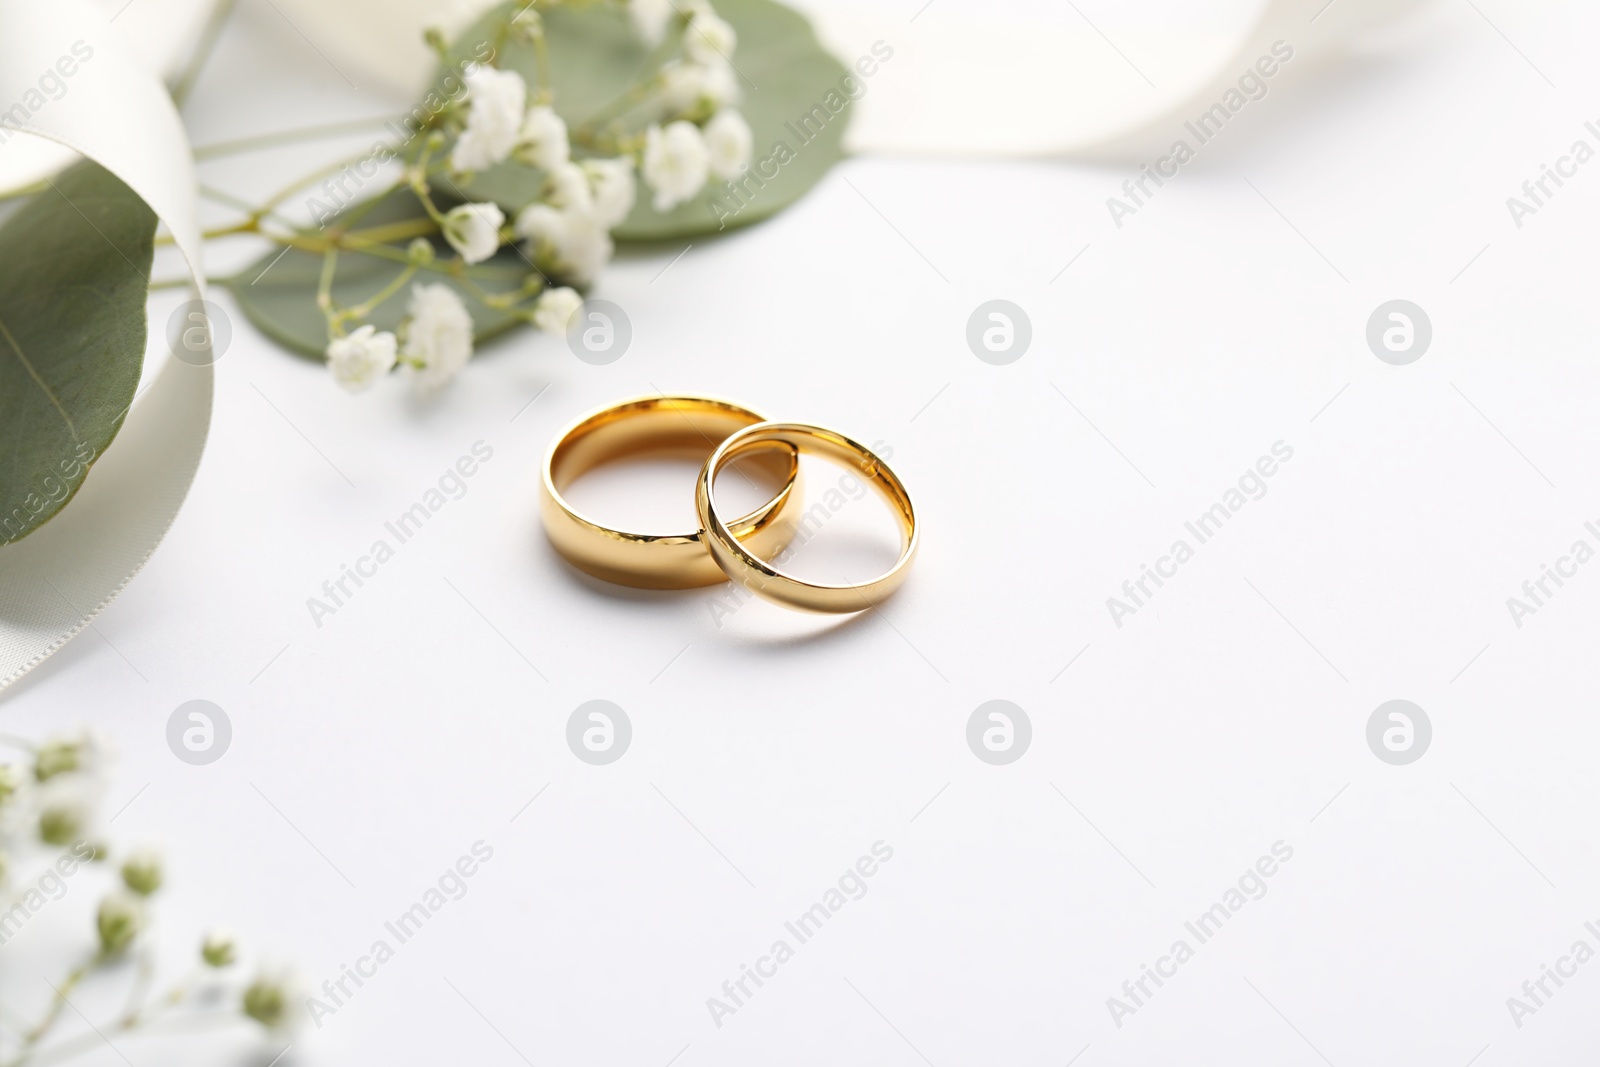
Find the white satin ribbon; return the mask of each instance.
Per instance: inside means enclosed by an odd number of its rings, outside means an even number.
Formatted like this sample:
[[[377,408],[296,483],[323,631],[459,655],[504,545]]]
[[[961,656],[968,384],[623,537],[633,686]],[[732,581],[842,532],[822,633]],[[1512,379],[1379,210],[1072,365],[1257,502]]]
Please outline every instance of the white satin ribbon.
[[[1143,32],[1115,27],[1105,35],[1072,5],[1021,0],[928,0],[788,0],[810,17],[825,45],[850,67],[880,40],[895,53],[869,77],[857,78],[867,90],[853,105],[847,145],[854,152],[940,156],[1061,157],[1144,160],[1150,153],[1167,150],[1184,120],[1220,101],[1226,90],[1280,38],[1295,50],[1295,57],[1269,85],[1295,78],[1382,25],[1421,7],[1427,0],[1265,0],[1244,34]],[[359,84],[412,96],[424,86],[434,61],[421,41],[424,28],[437,25],[453,36],[497,0],[274,0],[278,8]],[[821,85],[816,103],[833,87]]]
[[[856,104],[846,144],[856,152],[952,156],[1048,157],[1146,161],[1186,136],[1183,124],[1223,101],[1231,88],[1282,40],[1294,51],[1291,61],[1269,63],[1276,73],[1262,80],[1268,91],[1323,64],[1380,27],[1425,5],[1425,0],[1266,0],[1243,36],[1116,29],[1105,34],[1069,4],[1006,21],[1004,4],[987,5],[979,16],[947,0],[934,0],[912,21],[900,13],[888,18],[882,8],[836,0],[798,0],[809,11],[825,44],[847,64],[870,54],[874,41],[893,47],[895,56],[862,82],[866,91]]]
[[[82,488],[66,508],[28,537],[0,549],[0,690],[11,684],[86,627],[141,568],[167,531],[192,482],[210,423],[213,370],[168,358],[148,389],[135,401],[117,438],[90,471]],[[85,0],[0,0],[0,123],[58,143],[106,167],[147,202],[172,233],[200,292],[204,292],[194,167],[182,123],[161,81],[114,27]],[[37,88],[38,79],[81,39],[94,49],[93,59],[79,66],[64,94],[20,121],[10,107]],[[11,138],[0,149],[0,157],[23,138]]]

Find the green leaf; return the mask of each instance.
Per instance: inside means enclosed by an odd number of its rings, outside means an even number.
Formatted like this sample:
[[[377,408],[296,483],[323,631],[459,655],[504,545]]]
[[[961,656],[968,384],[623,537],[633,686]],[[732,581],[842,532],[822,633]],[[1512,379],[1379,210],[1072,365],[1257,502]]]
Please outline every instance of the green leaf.
[[[322,361],[328,341],[326,317],[315,301],[324,259],[323,253],[292,248],[271,252],[226,282],[248,319],[271,338],[301,354]],[[406,268],[404,263],[368,253],[344,250],[339,255],[331,296],[341,306],[357,305],[379,292]],[[399,188],[376,200],[351,207],[330,222],[329,229],[350,223],[361,229],[424,221],[427,217],[419,200],[408,188]],[[413,285],[441,282],[460,294],[474,322],[476,340],[481,342],[500,334],[522,321],[510,314],[488,307],[455,278],[442,272],[423,270],[416,275]],[[497,293],[518,289],[531,268],[516,250],[507,246],[491,259],[468,269],[474,284],[486,292]],[[377,307],[366,320],[381,330],[395,330],[404,316],[410,291],[409,285]],[[456,255],[440,236],[431,235],[439,261]],[[404,255],[409,238],[385,246],[392,254]],[[320,231],[306,231],[309,236],[318,236]]]
[[[843,155],[842,140],[849,117],[849,96],[840,86],[848,71],[822,48],[805,17],[773,0],[716,0],[715,10],[734,27],[739,39],[732,59],[743,94],[738,106],[754,134],[753,169],[764,182],[736,201],[715,180],[699,197],[664,214],[654,211],[642,182],[634,211],[613,233],[618,240],[654,241],[688,237],[754,223],[771,216],[801,198]],[[617,5],[596,5],[577,8],[555,7],[544,13],[555,109],[575,128],[649,71],[648,52]],[[538,198],[543,176],[525,166],[506,162],[484,172],[462,187],[471,198],[494,200],[511,214]],[[499,7],[460,36],[450,56],[455,63],[471,58],[480,42],[496,40],[495,28],[525,4],[515,0]],[[520,71],[533,86],[537,70],[532,47],[514,40],[503,47],[499,65]],[[807,129],[799,121],[816,107],[822,110]],[[643,118],[629,112],[630,129],[641,127]]]
[[[22,539],[60,511],[80,488],[90,467],[119,432],[138,385],[147,339],[146,304],[156,225],[155,213],[121,181],[93,162],[83,162],[52,179],[52,185],[17,207],[0,227],[0,545]]]

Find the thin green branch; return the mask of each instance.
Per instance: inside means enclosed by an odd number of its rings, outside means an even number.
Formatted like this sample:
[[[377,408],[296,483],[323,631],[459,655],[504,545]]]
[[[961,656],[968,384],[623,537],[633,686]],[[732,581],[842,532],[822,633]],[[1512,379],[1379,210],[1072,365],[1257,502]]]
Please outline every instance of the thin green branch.
[[[195,148],[193,153],[195,160],[204,160],[279,146],[358,132],[392,121],[393,115],[352,120],[281,131],[202,146]]]
[[[171,95],[175,104],[181,107],[188,97],[197,79],[211,55],[236,6],[237,0],[219,0],[214,7],[185,69],[171,89]]]
[[[105,957],[97,953],[88,960],[74,969],[64,978],[59,986],[53,986],[54,995],[45,1014],[37,1024],[25,1034],[19,1052],[5,1067],[16,1067],[27,1062],[30,1055],[42,1039],[47,1036],[57,1021],[71,994],[93,968],[104,961]]]

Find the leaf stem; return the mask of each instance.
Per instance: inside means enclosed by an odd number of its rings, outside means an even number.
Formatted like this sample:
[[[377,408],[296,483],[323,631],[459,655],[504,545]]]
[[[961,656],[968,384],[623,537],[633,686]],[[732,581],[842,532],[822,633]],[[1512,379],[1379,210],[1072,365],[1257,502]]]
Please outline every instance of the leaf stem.
[[[644,61],[642,69],[655,72],[648,78],[638,81],[600,107],[596,112],[573,127],[574,139],[596,132],[593,128],[612,121],[646,99],[661,83],[661,70],[667,59],[681,44],[683,27],[679,24],[677,31],[666,34],[662,42]]]
[[[374,310],[400,290],[418,272],[419,264],[411,263],[380,291],[360,304],[349,307],[343,313],[345,317],[359,319],[367,317]]]
[[[252,235],[260,233],[258,220],[253,217],[231,225],[203,231],[200,236],[203,241],[222,237],[248,234]],[[157,236],[154,240],[154,244],[159,247],[175,244],[175,238],[169,234]]]
[[[338,173],[350,165],[368,157],[372,153],[370,148],[338,160],[303,176],[270,197],[258,209],[264,213],[277,207],[300,190],[319,180]]]
[[[14,1067],[25,1062],[34,1048],[50,1031],[58,1020],[62,1010],[71,994],[91,970],[106,959],[103,954],[97,953],[88,960],[72,970],[58,986],[53,986],[54,996],[43,1018],[25,1035],[20,1050],[6,1067]]]
[[[217,0],[215,5],[184,71],[171,88],[171,95],[175,104],[181,108],[192,90],[197,79],[213,52],[222,32],[235,9],[237,0]]]
[[[195,148],[193,152],[195,160],[205,160],[282,145],[358,132],[393,120],[391,116],[375,117],[274,132]]]
[[[296,227],[297,223],[269,209],[262,209],[241,198],[221,190],[202,184],[197,188],[202,197],[237,208],[259,221],[270,220],[291,229]]]
[[[194,285],[192,277],[184,276],[167,279],[154,280],[148,286],[148,291],[154,291],[176,289],[188,287]],[[232,278],[220,278],[206,277],[206,284],[213,286],[226,285]]]
[[[549,58],[546,33],[541,22],[538,32],[533,41],[533,46],[535,53],[537,88],[537,98],[540,103],[549,103],[553,98],[550,73]]]
[[[264,233],[266,237],[278,243],[321,255],[331,247],[358,254],[368,255],[401,263],[410,263],[410,257],[406,251],[388,244],[370,242],[351,233],[329,239],[303,234],[286,234]],[[421,265],[419,269],[455,277],[469,277],[509,279],[522,277],[525,272],[518,270],[513,273],[480,266],[464,268],[458,259]]]
[[[329,244],[324,253],[324,258],[316,298],[317,305],[323,312],[328,321],[329,336],[331,340],[343,335],[342,327],[335,314],[331,292],[331,288],[336,268],[339,248],[337,244]]]
[[[126,1015],[107,1027],[112,1033],[124,1035],[140,1031],[147,1033],[170,1033],[197,1026],[211,1028],[221,1024],[238,1024],[245,1019],[235,1011],[218,1011],[178,1017],[164,1017],[164,1013],[184,1002],[188,991],[181,986],[175,988],[148,1008],[132,1015]],[[29,1057],[26,1051],[18,1058],[8,1062],[5,1067],[36,1067],[77,1057],[102,1045],[105,1039],[99,1030],[69,1038],[41,1050]]]

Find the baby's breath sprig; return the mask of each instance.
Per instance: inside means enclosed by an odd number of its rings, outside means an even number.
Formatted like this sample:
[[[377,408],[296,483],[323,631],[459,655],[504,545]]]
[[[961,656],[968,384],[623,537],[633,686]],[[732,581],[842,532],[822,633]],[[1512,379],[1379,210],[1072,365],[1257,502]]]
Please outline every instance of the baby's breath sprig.
[[[0,752],[0,948],[26,933],[40,914],[78,896],[76,888],[88,881],[100,887],[98,901],[85,920],[87,938],[51,983],[52,995],[38,1015],[30,1020],[11,1005],[0,1007],[0,1067],[44,1067],[99,1052],[107,1040],[126,1035],[184,1033],[219,1026],[252,1026],[278,1031],[293,1022],[298,995],[292,977],[268,968],[249,981],[235,976],[239,954],[235,936],[222,930],[207,933],[196,951],[194,973],[160,994],[153,994],[155,948],[151,918],[154,904],[169,878],[161,853],[147,846],[121,851],[98,837],[98,809],[107,771],[107,749],[93,734],[83,733],[36,744],[21,738],[0,737],[0,747],[14,754],[8,759]],[[125,1007],[115,1016],[67,1037],[60,1033],[76,994],[89,983],[124,981],[132,971]],[[107,863],[112,855],[122,856],[119,864]]]
[[[430,94],[431,106],[417,108],[418,134],[384,157],[399,165],[399,176],[368,199],[326,219],[317,232],[297,227],[278,211],[297,191],[371,162],[372,151],[340,160],[292,183],[257,207],[229,198],[245,220],[207,233],[218,238],[250,233],[324,258],[316,299],[326,323],[325,361],[339,386],[361,393],[398,368],[426,388],[452,380],[473,354],[477,326],[467,301],[551,333],[566,334],[582,301],[614,254],[613,232],[635,210],[636,182],[642,179],[655,212],[671,212],[697,197],[712,179],[734,179],[750,165],[753,134],[737,109],[741,81],[732,63],[738,35],[707,0],[534,0],[506,6],[464,67],[442,30],[428,29],[424,39],[444,67],[460,73],[455,92]],[[559,112],[544,14],[552,8],[614,8],[651,50],[630,81],[621,77],[610,102],[570,128]],[[355,303],[341,304],[333,297],[342,254],[393,261],[395,273]],[[506,166],[527,170],[523,180],[497,183],[496,187],[537,190],[526,203],[470,199],[475,176]],[[416,218],[362,227],[365,213],[396,196],[415,198]],[[379,329],[372,315],[404,293],[407,307],[395,329]],[[503,65],[515,49],[532,56],[528,75]]]

